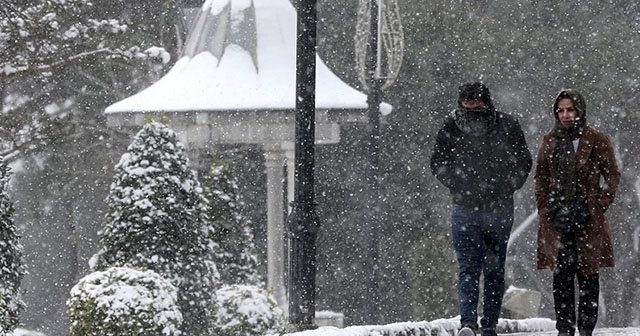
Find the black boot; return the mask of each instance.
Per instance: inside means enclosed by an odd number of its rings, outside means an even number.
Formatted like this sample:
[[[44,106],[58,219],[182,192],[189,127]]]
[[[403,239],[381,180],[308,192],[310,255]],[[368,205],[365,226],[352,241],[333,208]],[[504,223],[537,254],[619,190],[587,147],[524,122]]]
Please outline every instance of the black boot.
[[[591,336],[597,322],[598,318],[599,282],[599,277],[598,272],[594,274],[585,276],[578,275],[579,292],[578,317],[578,321],[577,325],[580,332],[580,336]]]
[[[560,331],[558,334],[558,336],[574,336],[575,332],[574,328],[569,330],[565,331]]]

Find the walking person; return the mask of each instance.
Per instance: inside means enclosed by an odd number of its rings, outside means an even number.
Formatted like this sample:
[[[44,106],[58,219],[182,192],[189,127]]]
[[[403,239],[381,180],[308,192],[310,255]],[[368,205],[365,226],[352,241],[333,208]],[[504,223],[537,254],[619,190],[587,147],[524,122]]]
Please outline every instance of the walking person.
[[[513,193],[522,187],[528,176],[532,165],[532,158],[527,146],[523,132],[517,119],[494,108],[489,90],[482,82],[467,83],[459,87],[458,108],[450,115],[445,118],[444,123],[437,135],[430,164],[433,175],[449,190],[452,197],[452,211],[451,215],[453,244],[459,265],[458,288],[461,328],[458,335],[473,336],[480,331],[482,336],[495,336],[505,287],[504,272],[507,245],[513,223],[514,204]],[[483,316],[478,325],[478,307],[481,275],[484,276]]]
[[[591,336],[598,320],[599,267],[614,267],[614,255],[612,234],[605,213],[613,201],[620,181],[620,177],[612,145],[605,134],[587,125],[586,103],[582,95],[576,90],[568,89],[560,92],[553,103],[554,128],[543,136],[536,159],[535,178],[535,195],[539,215],[537,265],[539,269],[548,268],[553,271],[553,294],[558,336],[574,336],[576,327],[575,279],[577,278],[579,294],[577,326],[580,336]]]

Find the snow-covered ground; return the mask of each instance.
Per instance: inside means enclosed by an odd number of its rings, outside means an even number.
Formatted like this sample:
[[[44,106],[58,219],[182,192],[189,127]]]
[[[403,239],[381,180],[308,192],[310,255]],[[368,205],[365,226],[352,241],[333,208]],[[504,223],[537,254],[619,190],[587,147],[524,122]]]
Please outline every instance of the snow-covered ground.
[[[384,325],[360,326],[353,326],[342,328],[323,326],[313,330],[289,333],[281,336],[380,336],[385,335],[389,336],[398,335],[408,336],[417,335],[444,336],[450,336],[454,335],[459,327],[459,318],[452,318],[450,319],[442,319],[429,322],[407,322]],[[529,318],[531,319],[516,320],[500,319],[498,327],[501,336],[556,336],[557,332],[554,327],[555,322],[549,319],[543,318]],[[594,331],[594,336],[640,336],[640,327],[629,327],[625,328],[599,328]],[[12,336],[48,336],[40,333],[23,329],[17,329]],[[510,332],[505,333],[506,329]]]
[[[455,335],[459,326],[459,318],[454,318],[450,319],[444,319],[427,322],[411,322],[397,323],[380,326],[353,326],[344,328],[326,327],[288,334],[290,336],[369,336],[392,335],[401,335],[408,336],[415,335],[448,336]],[[545,318],[529,318],[531,319],[516,320],[500,319],[498,327],[500,335],[519,336],[556,336],[555,321]],[[595,330],[594,335],[599,336],[640,336],[640,328],[636,327],[630,327],[626,328],[601,328]]]
[[[606,328],[596,329],[594,332],[594,336],[636,336],[640,335],[640,328],[631,328]],[[556,336],[558,331],[548,331],[546,332],[535,332],[519,333],[507,334],[510,336]]]

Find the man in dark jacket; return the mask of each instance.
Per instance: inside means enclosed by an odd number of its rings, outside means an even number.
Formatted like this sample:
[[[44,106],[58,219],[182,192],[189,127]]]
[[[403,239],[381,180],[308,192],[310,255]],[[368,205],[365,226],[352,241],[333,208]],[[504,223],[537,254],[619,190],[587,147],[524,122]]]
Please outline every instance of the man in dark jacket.
[[[532,165],[532,158],[519,123],[513,116],[494,110],[489,90],[482,82],[463,84],[459,89],[458,108],[444,120],[444,124],[438,133],[431,161],[431,171],[438,180],[449,189],[452,196],[452,237],[459,265],[458,291],[461,320],[460,336],[474,336],[479,330],[483,336],[495,336],[505,287],[504,272],[507,245],[513,223],[513,193],[524,185]],[[478,326],[478,314],[479,286],[481,273],[484,277],[483,317]]]

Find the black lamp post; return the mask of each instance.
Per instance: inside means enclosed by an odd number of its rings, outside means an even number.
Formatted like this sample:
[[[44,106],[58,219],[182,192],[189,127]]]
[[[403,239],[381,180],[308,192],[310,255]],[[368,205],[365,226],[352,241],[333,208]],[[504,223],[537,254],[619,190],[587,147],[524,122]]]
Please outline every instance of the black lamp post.
[[[404,48],[402,27],[399,13],[398,0],[359,0],[358,9],[358,20],[356,26],[356,59],[358,67],[360,81],[367,90],[368,120],[366,149],[368,153],[366,179],[368,190],[367,208],[364,212],[363,216],[365,247],[367,252],[363,264],[366,275],[366,296],[363,303],[365,324],[378,324],[382,322],[381,304],[383,295],[380,288],[384,285],[381,278],[380,258],[379,251],[380,232],[383,228],[385,214],[382,208],[380,188],[383,178],[380,167],[380,119],[381,115],[380,107],[383,97],[383,90],[394,82],[399,72]]]
[[[319,223],[314,196],[315,136],[315,102],[316,72],[316,28],[317,16],[315,0],[299,0],[297,18],[296,90],[295,145],[295,163],[294,200],[291,204],[292,208],[288,221],[290,234],[289,269],[289,323],[300,330],[316,328],[314,324],[315,306],[316,241]]]

